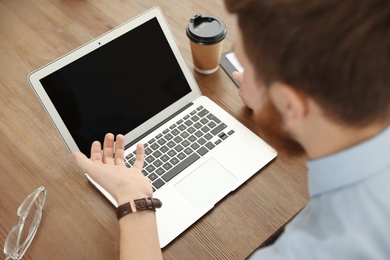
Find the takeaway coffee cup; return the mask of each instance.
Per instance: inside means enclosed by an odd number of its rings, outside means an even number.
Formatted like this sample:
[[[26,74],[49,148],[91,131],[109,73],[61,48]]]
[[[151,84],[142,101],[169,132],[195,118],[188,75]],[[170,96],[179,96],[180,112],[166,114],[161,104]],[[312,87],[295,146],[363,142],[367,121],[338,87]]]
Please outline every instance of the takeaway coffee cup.
[[[198,14],[191,17],[191,18],[186,31],[188,38],[190,39],[190,43],[194,66],[196,71],[203,74],[210,74],[215,72],[218,68],[222,51],[223,41],[227,34],[227,30],[223,21],[219,18],[214,16]]]

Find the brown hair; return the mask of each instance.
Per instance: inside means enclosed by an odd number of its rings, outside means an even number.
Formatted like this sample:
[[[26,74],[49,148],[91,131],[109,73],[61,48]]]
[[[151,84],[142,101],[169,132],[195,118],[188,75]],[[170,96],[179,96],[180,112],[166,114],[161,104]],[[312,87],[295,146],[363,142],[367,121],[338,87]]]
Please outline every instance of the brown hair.
[[[226,6],[230,12],[237,14],[240,29],[243,36],[244,47],[251,62],[255,67],[258,78],[268,85],[273,82],[280,81],[290,85],[311,97],[320,105],[328,116],[339,122],[354,126],[358,126],[381,120],[390,120],[390,1],[385,0],[233,0],[225,0]]]

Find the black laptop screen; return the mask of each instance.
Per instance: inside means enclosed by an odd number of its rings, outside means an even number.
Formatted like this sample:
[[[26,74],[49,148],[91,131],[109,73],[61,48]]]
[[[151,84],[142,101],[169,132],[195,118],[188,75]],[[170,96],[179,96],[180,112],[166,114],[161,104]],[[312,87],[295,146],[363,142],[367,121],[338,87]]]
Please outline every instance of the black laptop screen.
[[[40,80],[43,86],[79,148],[84,153],[89,156],[91,143],[95,140],[103,141],[105,134],[109,132],[116,134],[126,134],[162,110],[190,92],[190,88],[170,47],[156,18],[149,21],[53,73]]]

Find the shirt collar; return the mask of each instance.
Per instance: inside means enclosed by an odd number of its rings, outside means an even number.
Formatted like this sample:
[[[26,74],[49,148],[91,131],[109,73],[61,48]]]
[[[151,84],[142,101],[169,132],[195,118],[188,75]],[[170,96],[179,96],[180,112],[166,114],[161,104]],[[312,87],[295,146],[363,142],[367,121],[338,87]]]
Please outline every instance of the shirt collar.
[[[308,161],[308,175],[309,193],[312,198],[315,196],[351,185],[369,177],[385,167],[390,165],[390,161],[389,157],[390,151],[390,125],[387,128],[377,135],[357,145],[332,155],[318,159]]]

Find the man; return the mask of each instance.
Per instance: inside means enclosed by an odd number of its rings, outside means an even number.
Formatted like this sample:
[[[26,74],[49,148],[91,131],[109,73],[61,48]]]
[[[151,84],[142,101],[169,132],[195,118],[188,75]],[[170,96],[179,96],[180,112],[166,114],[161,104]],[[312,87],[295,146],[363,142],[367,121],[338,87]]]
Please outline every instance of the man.
[[[256,251],[251,257],[262,259],[390,259],[390,168],[390,2],[382,0],[272,0],[225,0],[228,10],[237,15],[239,26],[239,36],[235,52],[244,69],[240,94],[245,104],[253,110],[254,118],[261,128],[272,128],[272,133],[283,140],[284,149],[295,151],[305,150],[308,158],[310,202],[286,228],[283,234],[273,245]],[[99,142],[92,144],[91,160],[79,153],[73,154],[79,165],[116,198],[119,204],[135,199],[152,196],[150,185],[141,174],[143,155],[142,145],[138,146],[135,167],[130,170],[123,165],[123,136],[117,136],[117,148],[113,158],[113,136],[107,134],[102,153]],[[121,257],[130,257],[130,251],[136,259],[146,258],[161,259],[153,210],[126,215],[120,221],[121,243]],[[139,226],[150,230],[136,231]]]

